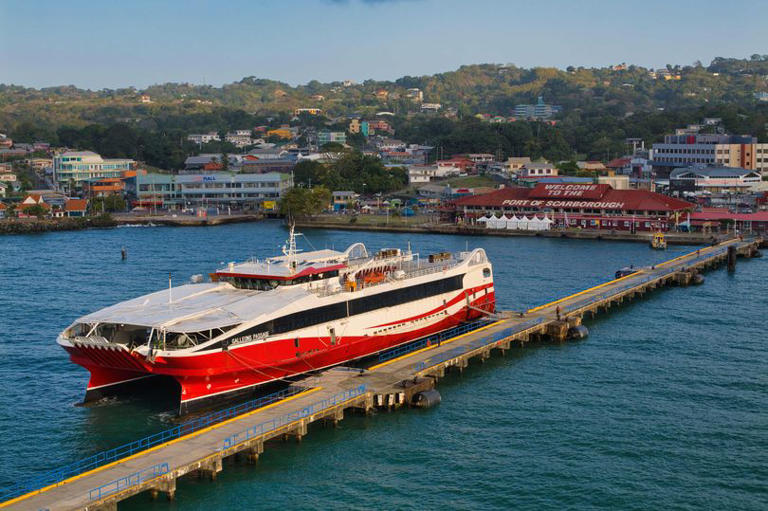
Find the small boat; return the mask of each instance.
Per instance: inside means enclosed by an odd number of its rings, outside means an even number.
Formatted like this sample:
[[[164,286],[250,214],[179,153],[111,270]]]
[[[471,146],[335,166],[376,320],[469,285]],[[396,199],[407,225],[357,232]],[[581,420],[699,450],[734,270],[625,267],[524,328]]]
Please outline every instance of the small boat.
[[[667,248],[667,242],[664,233],[659,231],[654,233],[653,237],[650,243],[651,248],[659,250],[663,250]]]

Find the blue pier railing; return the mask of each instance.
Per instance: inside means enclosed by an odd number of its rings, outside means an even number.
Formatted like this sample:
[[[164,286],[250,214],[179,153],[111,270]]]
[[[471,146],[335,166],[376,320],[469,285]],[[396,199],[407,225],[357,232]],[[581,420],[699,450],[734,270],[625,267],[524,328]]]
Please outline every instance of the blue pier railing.
[[[115,480],[93,489],[89,491],[89,500],[99,500],[146,481],[154,479],[162,475],[166,474],[170,471],[168,463],[162,463]]]
[[[379,362],[384,362],[446,340],[478,329],[493,322],[487,319],[482,319],[466,323],[450,329],[442,331],[424,338],[413,341],[380,353],[378,357]]]
[[[6,488],[0,489],[0,502],[14,498],[50,485],[58,483],[75,476],[155,446],[197,431],[201,429],[286,398],[306,390],[300,387],[289,387],[289,388],[232,406],[228,408],[201,416],[155,434],[147,436],[135,441],[104,451],[44,473]]]
[[[546,320],[542,316],[540,318],[531,319],[511,327],[495,332],[491,335],[482,337],[474,340],[469,343],[459,345],[451,349],[437,353],[426,360],[413,365],[414,372],[418,372],[465,354],[476,349],[487,346],[516,334],[537,326]]]
[[[284,426],[348,401],[366,393],[367,389],[365,383],[359,386],[337,393],[330,397],[316,402],[297,410],[254,425],[225,439],[223,443],[222,449],[225,450],[254,438],[260,437],[269,432],[274,431]]]

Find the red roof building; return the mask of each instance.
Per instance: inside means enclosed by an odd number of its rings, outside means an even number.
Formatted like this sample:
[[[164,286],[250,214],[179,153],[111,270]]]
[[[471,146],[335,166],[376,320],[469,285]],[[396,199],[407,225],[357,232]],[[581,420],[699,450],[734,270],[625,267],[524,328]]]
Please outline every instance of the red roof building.
[[[533,188],[505,188],[486,194],[466,197],[456,200],[456,214],[471,219],[493,214],[499,216],[547,214],[559,226],[591,228],[606,228],[628,230],[633,228],[637,230],[664,230],[685,220],[680,214],[693,211],[695,204],[645,190],[616,190],[606,184],[548,184],[542,183]]]
[[[728,231],[737,230],[738,232],[745,233],[755,232],[760,233],[768,233],[768,211],[761,211],[754,213],[732,213],[726,209],[718,208],[704,208],[703,211],[691,213],[690,218],[692,229],[697,230],[709,229],[715,231]]]
[[[66,201],[64,207],[64,211],[67,217],[81,217],[86,215],[88,204],[88,199],[70,199]]]
[[[471,172],[475,170],[475,162],[463,157],[453,157],[449,159],[438,160],[434,163],[441,169],[456,169],[462,172]]]
[[[39,205],[47,212],[51,211],[51,207],[49,204],[45,203],[41,195],[35,194],[29,194],[19,205],[17,209],[17,214],[19,218],[27,218],[34,215],[29,215],[27,212],[28,209]]]

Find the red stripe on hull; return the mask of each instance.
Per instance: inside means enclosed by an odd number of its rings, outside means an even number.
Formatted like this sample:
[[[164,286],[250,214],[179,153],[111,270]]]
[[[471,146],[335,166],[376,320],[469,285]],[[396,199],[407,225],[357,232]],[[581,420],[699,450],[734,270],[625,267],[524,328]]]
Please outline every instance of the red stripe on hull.
[[[370,336],[339,336],[337,345],[331,345],[331,338],[300,338],[297,347],[295,338],[279,340],[194,356],[157,357],[151,364],[137,354],[122,350],[107,350],[91,347],[65,347],[73,361],[91,371],[90,388],[98,382],[114,383],[150,374],[170,375],[181,384],[181,402],[230,392],[358,359],[438,332],[484,315],[479,309],[489,312],[495,311],[495,293],[489,292],[471,302],[471,307],[464,307],[456,313],[428,326],[399,333]],[[421,315],[399,321],[393,324],[419,320]],[[466,290],[451,302],[456,302],[466,299]],[[468,290],[470,295],[479,290]]]

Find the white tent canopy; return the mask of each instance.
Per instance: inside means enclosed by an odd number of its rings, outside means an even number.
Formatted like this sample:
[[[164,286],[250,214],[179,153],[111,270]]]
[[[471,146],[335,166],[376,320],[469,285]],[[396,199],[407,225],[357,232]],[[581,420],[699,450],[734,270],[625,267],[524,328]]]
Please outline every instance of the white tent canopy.
[[[535,231],[539,231],[544,230],[544,223],[542,220],[535,216],[533,216],[529,222],[528,227],[529,230]]]
[[[517,230],[519,228],[519,224],[520,220],[516,215],[513,215],[507,222],[506,228],[509,229],[513,230]]]

